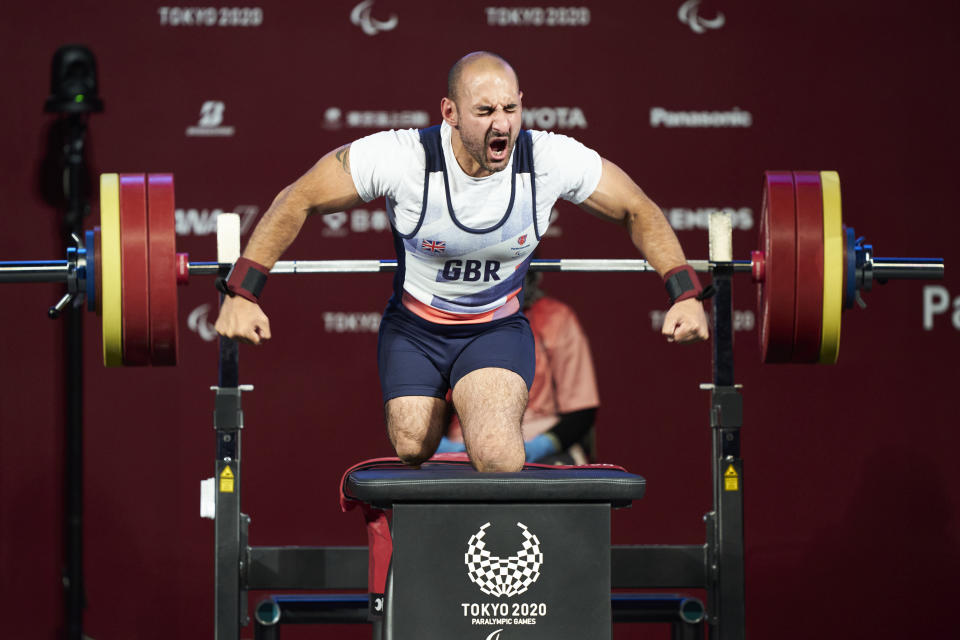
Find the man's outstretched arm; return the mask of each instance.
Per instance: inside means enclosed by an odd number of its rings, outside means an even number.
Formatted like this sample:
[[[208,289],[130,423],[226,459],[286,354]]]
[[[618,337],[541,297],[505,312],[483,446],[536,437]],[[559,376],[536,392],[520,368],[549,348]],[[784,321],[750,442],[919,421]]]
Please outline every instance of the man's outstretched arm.
[[[308,216],[315,214],[325,214],[344,210],[362,202],[351,177],[349,159],[350,146],[346,145],[325,155],[306,173],[279,193],[256,227],[243,253],[243,257],[270,269],[296,238]],[[239,296],[224,298],[215,327],[221,335],[257,345],[271,337],[268,320],[258,304]]]
[[[580,206],[596,216],[622,224],[628,232],[632,241],[661,276],[673,269],[686,264],[686,259],[676,236],[659,207],[649,199],[636,183],[614,163],[603,158],[601,179],[596,189]],[[694,298],[688,298],[672,305],[665,318],[663,332],[668,340],[684,343],[708,339],[708,326],[702,303]]]

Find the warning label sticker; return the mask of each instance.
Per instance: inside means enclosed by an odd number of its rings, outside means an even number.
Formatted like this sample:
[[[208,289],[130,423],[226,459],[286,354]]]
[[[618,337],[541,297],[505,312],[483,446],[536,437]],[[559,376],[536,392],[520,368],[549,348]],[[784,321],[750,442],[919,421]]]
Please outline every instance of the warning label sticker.
[[[222,493],[234,493],[234,475],[229,465],[221,471],[219,478],[219,491]]]
[[[732,464],[730,464],[724,474],[724,489],[727,491],[739,491],[739,477],[736,470]]]

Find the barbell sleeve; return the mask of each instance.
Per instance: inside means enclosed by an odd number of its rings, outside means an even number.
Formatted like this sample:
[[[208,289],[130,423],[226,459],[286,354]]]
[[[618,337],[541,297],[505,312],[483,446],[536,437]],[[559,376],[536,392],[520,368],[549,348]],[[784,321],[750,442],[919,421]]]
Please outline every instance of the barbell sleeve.
[[[944,263],[942,258],[872,258],[872,264],[873,278],[877,280],[913,280],[944,279]]]
[[[0,283],[39,283],[46,282],[51,283],[66,282],[69,278],[72,269],[68,260],[29,260],[27,261],[8,261],[0,262]]]

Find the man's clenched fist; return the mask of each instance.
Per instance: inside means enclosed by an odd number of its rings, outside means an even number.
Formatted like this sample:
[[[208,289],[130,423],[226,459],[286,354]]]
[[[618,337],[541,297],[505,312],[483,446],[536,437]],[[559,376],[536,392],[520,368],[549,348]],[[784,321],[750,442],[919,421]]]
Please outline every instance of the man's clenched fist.
[[[662,333],[670,342],[691,343],[706,340],[709,336],[709,332],[707,320],[702,303],[694,298],[689,298],[674,304],[668,311],[664,319]]]
[[[239,296],[225,297],[215,324],[216,331],[222,336],[250,344],[258,345],[271,338],[269,321],[259,305]]]

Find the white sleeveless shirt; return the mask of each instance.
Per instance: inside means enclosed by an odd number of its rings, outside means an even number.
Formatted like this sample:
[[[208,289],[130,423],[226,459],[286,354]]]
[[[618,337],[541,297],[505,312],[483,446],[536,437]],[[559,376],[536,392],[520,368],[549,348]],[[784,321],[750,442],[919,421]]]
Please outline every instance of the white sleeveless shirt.
[[[350,153],[351,173],[358,193],[366,202],[385,195],[399,267],[394,280],[394,299],[429,321],[450,323],[487,321],[518,310],[517,298],[532,254],[550,223],[550,213],[558,197],[578,204],[590,196],[600,181],[601,156],[570,137],[539,131],[521,131],[506,169],[479,179],[465,174],[452,153],[450,126],[445,124],[422,130],[394,130],[377,133],[353,142]]]

